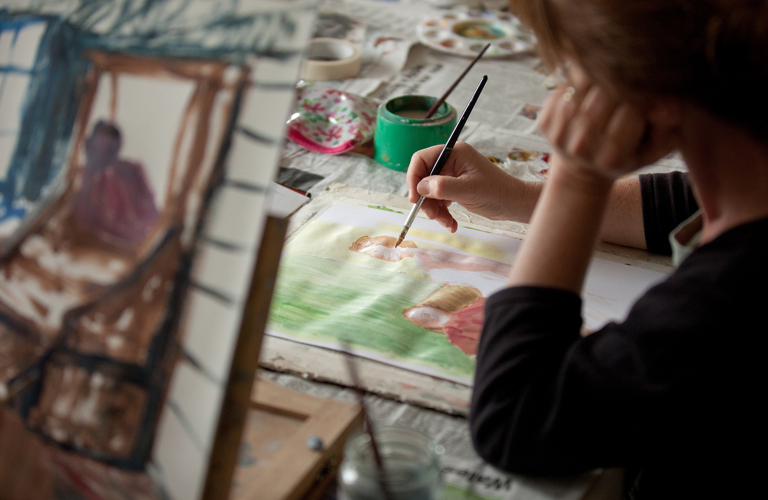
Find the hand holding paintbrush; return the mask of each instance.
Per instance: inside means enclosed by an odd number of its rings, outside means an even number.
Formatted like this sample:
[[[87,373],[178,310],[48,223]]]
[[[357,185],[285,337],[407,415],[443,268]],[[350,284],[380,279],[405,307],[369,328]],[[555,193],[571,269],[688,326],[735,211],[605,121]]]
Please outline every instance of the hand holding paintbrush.
[[[483,76],[473,95],[465,108],[454,129],[431,170],[429,175],[438,175],[441,171],[447,160],[477,100],[488,78],[487,76]],[[419,200],[415,203],[408,216],[404,226],[395,244],[395,248],[403,241],[416,215],[420,209],[425,197],[421,196]]]

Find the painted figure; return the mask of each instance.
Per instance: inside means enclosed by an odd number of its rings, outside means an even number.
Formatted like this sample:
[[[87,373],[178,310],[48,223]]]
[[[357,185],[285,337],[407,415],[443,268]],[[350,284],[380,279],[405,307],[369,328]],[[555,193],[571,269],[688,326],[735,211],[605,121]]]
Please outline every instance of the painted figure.
[[[414,306],[403,311],[403,316],[414,324],[435,332],[444,334],[451,343],[468,355],[475,355],[484,317],[483,309],[486,300],[477,288],[466,285],[455,285],[447,284],[432,293]]]
[[[476,287],[464,284],[451,284],[447,283],[414,306],[403,311],[403,316],[414,324],[429,330],[445,335],[450,342],[468,355],[475,355],[484,317],[483,310],[485,299],[483,292]],[[478,256],[436,249],[419,249],[412,240],[405,240],[395,249],[396,238],[389,236],[380,236],[374,237],[364,236],[355,241],[349,248],[354,251],[365,254],[373,258],[394,262],[410,258],[435,281],[441,281],[442,272],[446,270],[453,271],[446,276],[456,277],[456,271],[470,273],[474,278],[481,277],[494,282],[503,281],[510,268],[508,264]]]
[[[144,168],[141,164],[123,159],[118,157],[122,142],[121,132],[114,124],[100,120],[95,126],[92,134],[86,143],[86,163],[82,177],[82,182],[75,210],[75,219],[79,226],[103,242],[121,248],[135,248],[143,239],[158,220],[159,213],[154,201],[154,196],[147,180]]]

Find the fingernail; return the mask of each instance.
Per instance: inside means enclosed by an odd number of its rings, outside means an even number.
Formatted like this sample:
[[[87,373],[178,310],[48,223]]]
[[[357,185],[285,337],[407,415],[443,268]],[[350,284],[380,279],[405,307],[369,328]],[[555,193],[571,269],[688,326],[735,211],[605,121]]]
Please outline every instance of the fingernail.
[[[430,186],[429,188],[430,181],[426,180],[420,182],[417,186],[417,190],[420,195],[425,196],[430,194]]]

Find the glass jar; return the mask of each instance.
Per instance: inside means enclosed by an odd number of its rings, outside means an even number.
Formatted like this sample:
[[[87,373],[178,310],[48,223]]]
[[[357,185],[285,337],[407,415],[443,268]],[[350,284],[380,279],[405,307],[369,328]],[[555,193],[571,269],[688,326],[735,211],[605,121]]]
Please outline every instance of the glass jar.
[[[391,498],[399,500],[437,500],[440,496],[441,486],[439,457],[443,452],[443,447],[433,443],[429,437],[412,429],[393,426],[377,426],[375,432],[376,440],[384,465],[386,484]],[[348,440],[344,452],[344,457],[339,469],[338,486],[339,500],[386,500],[382,485],[382,479],[375,462],[368,433],[359,433]]]

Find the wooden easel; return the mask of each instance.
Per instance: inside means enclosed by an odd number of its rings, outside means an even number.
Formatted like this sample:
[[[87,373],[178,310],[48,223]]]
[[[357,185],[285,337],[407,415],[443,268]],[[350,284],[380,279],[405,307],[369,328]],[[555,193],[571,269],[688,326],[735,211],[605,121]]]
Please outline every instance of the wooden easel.
[[[246,427],[242,442],[244,447],[256,461],[243,460],[236,469],[230,499],[242,500],[261,499],[288,499],[313,498],[312,492],[323,492],[332,481],[342,456],[344,443],[351,432],[362,425],[362,415],[358,405],[331,400],[305,394],[282,387],[260,376],[254,387],[253,404],[248,413]],[[322,449],[317,451],[309,449],[307,442],[309,436],[316,436],[323,444]],[[271,449],[276,443],[282,443],[280,450]]]
[[[266,224],[240,329],[214,445],[211,455],[203,498],[220,500],[226,498],[272,500],[290,500],[311,497],[312,491],[324,489],[332,480],[341,457],[345,441],[352,431],[362,425],[362,412],[358,405],[319,398],[287,389],[261,377],[254,383],[263,333],[266,325],[281,252],[288,224],[287,219],[268,217]],[[310,435],[318,436],[324,445],[320,451],[311,450],[306,444]]]

